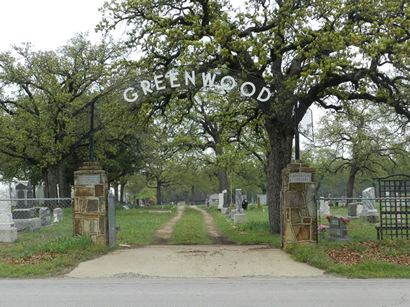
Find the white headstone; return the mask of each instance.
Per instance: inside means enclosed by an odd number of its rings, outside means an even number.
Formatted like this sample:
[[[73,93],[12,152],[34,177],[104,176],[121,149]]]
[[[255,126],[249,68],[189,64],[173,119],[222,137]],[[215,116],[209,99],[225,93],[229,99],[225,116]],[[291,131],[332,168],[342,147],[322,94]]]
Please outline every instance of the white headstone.
[[[327,200],[326,202],[322,196],[319,203],[320,205],[319,211],[321,216],[329,215],[330,214],[330,210],[329,203]]]
[[[375,192],[375,188],[373,187],[369,187],[362,191],[362,201],[363,209],[361,213],[362,216],[375,215],[377,215],[377,210],[375,207],[375,203],[376,203],[375,199],[376,197]]]
[[[14,224],[11,211],[11,200],[4,200],[10,198],[10,193],[9,184],[1,182],[0,186],[0,242],[13,242],[17,240],[17,230]]]
[[[223,193],[219,193],[218,196],[219,196],[218,201],[218,209],[222,209],[224,206],[224,195]]]
[[[53,211],[53,223],[58,223],[62,221],[63,219],[63,210],[60,208],[55,208]]]

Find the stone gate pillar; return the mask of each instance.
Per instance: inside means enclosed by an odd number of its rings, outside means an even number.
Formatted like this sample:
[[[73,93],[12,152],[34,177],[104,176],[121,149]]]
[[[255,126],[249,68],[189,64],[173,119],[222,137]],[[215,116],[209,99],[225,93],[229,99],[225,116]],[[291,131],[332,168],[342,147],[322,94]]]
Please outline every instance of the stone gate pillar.
[[[289,164],[286,168],[282,170],[281,210],[282,218],[282,247],[286,247],[286,244],[298,242],[317,242],[317,214],[315,200],[315,185],[314,183],[315,169],[308,166],[300,161],[296,161]]]
[[[97,162],[85,162],[80,168],[79,170],[74,172],[74,187],[75,189],[73,211],[74,235],[90,235],[93,241],[100,244],[108,244],[108,211],[107,205],[108,189],[107,174],[100,166]]]

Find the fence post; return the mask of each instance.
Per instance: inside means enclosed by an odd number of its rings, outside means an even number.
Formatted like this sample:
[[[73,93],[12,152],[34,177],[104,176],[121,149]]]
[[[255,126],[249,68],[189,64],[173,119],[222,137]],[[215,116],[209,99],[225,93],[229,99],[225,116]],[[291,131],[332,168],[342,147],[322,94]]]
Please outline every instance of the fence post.
[[[108,235],[109,247],[111,248],[115,247],[116,243],[116,235],[117,229],[116,224],[115,199],[114,195],[111,191],[108,196]]]

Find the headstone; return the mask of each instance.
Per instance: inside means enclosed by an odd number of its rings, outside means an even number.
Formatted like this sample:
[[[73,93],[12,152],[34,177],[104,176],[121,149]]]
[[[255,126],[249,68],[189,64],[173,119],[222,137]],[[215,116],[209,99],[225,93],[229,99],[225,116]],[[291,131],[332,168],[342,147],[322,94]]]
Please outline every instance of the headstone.
[[[329,221],[330,226],[329,229],[329,236],[331,240],[348,240],[347,233],[347,225],[343,222],[341,218],[337,217],[331,217]]]
[[[13,219],[16,227],[18,231],[33,231],[37,230],[41,228],[41,222],[40,218],[36,217],[36,210],[32,199],[33,195],[32,190],[33,188],[29,181],[27,184],[20,182],[15,186],[17,198],[16,209],[13,210]]]
[[[265,194],[257,194],[257,200],[258,204],[262,205],[266,205],[267,203],[267,195]]]
[[[321,216],[329,215],[330,213],[330,209],[328,201],[326,201],[325,202],[324,197],[320,197],[319,206],[319,211]]]
[[[375,206],[376,201],[375,188],[373,187],[369,187],[362,191],[362,202],[363,208],[361,214],[361,216],[370,222],[374,222],[373,223],[377,222],[378,218],[378,211]]]
[[[53,209],[53,223],[58,223],[62,221],[63,219],[63,209],[61,208],[57,208]]]
[[[223,207],[225,208],[229,208],[228,193],[228,191],[227,190],[223,190],[222,192],[223,196]]]
[[[238,213],[242,213],[243,211],[242,205],[243,199],[242,193],[241,189],[236,189],[235,192],[235,198],[236,212]]]
[[[0,242],[13,242],[17,240],[17,229],[14,224],[12,217],[11,206],[11,200],[6,200],[4,201],[0,201]],[[3,189],[3,186],[0,192],[0,198],[5,199],[10,198],[8,189]]]
[[[221,211],[224,207],[224,195],[223,193],[219,193],[218,196],[218,209],[221,209]]]
[[[243,210],[242,205],[243,198],[241,189],[236,189],[235,192],[235,201],[236,209],[231,212],[231,217],[233,220],[235,224],[240,224],[245,223],[246,217]]]
[[[28,219],[16,219],[14,220],[15,226],[17,229],[17,231],[35,231],[41,228],[41,222],[40,218],[32,218]]]
[[[39,210],[39,217],[41,221],[41,225],[43,226],[50,225],[51,223],[51,212],[49,208],[45,207],[40,207]]]

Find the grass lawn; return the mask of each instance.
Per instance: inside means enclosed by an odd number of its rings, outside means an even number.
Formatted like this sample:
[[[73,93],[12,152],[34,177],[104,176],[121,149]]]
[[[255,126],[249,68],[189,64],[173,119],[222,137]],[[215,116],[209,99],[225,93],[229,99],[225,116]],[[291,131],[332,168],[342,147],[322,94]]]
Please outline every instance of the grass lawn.
[[[254,207],[249,207],[246,211],[246,223],[238,225],[236,225],[231,221],[220,213],[215,207],[208,210],[214,218],[215,223],[219,231],[229,240],[237,244],[268,244],[276,247],[280,246],[280,235],[273,235],[269,233],[269,225],[267,207],[258,208]]]
[[[188,207],[186,208],[183,217],[179,221],[176,226],[175,230],[170,240],[169,244],[211,244],[212,242],[209,237],[207,233],[205,224],[202,213]]]
[[[42,228],[34,232],[18,232],[18,240],[14,243],[0,243],[0,277],[17,277],[21,278],[36,277],[44,277],[56,275],[65,271],[77,265],[82,261],[89,259],[106,252],[108,248],[93,244],[89,237],[72,237],[72,220],[71,209],[64,209],[64,220],[58,224]]]
[[[117,224],[120,228],[117,238],[117,244],[127,244],[133,246],[137,246],[151,244],[155,239],[155,231],[173,217],[175,216],[176,210],[175,206],[153,206],[151,207],[130,209],[130,210],[117,209]]]
[[[287,250],[296,260],[301,261],[322,269],[329,273],[339,274],[347,277],[358,278],[410,278],[410,241],[400,240],[384,240],[380,241],[376,240],[376,233],[375,226],[378,224],[373,224],[357,219],[353,219],[348,225],[348,235],[351,241],[330,241],[327,236],[320,240],[319,244],[303,245],[296,245],[290,246]],[[347,208],[331,208],[332,215],[347,216]],[[321,223],[327,225],[327,219],[322,219]]]

